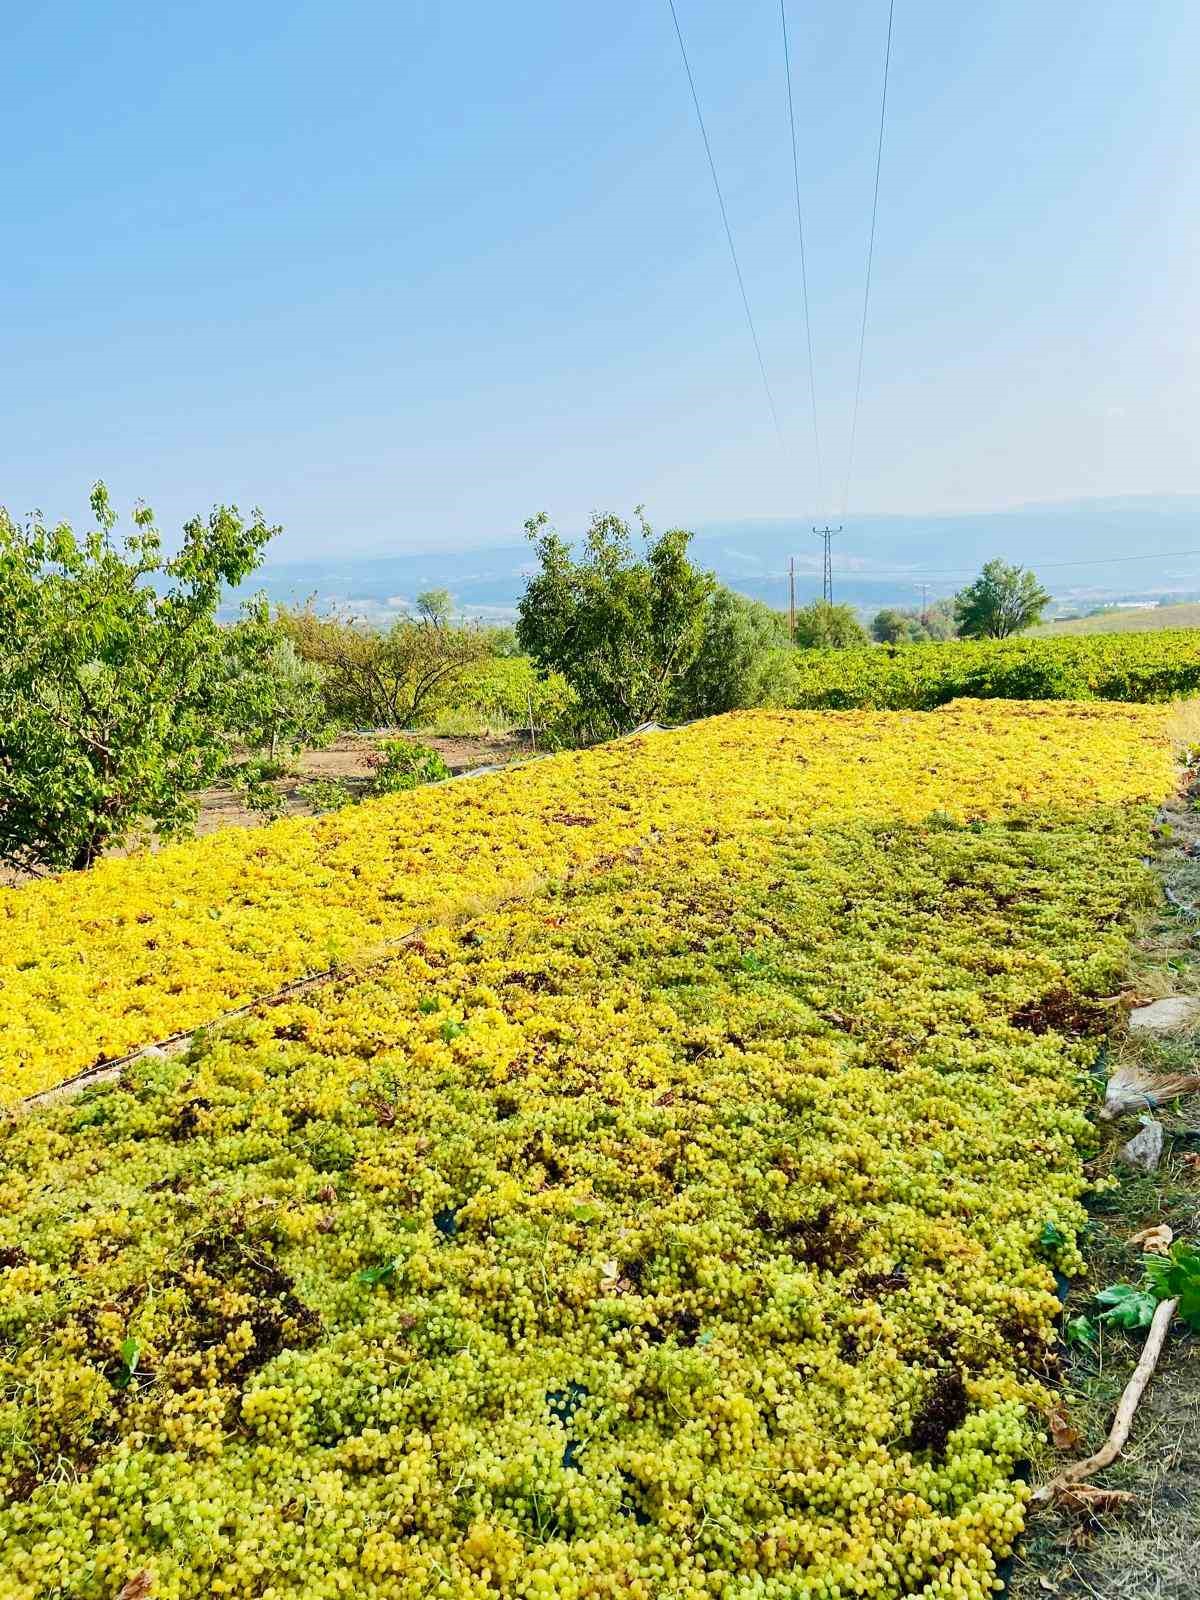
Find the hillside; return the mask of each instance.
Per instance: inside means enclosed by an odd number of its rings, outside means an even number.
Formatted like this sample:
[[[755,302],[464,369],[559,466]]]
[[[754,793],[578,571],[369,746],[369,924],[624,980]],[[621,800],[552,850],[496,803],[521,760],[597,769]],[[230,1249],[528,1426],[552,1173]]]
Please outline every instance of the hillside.
[[[1100,614],[1046,623],[1030,631],[1029,637],[1043,637],[1113,633],[1141,633],[1200,628],[1200,602],[1187,602],[1146,607],[1113,608]]]
[[[1173,495],[1024,506],[993,513],[918,516],[869,514],[852,518],[834,545],[836,595],[870,612],[883,606],[919,604],[924,583],[931,599],[952,593],[986,560],[997,555],[1038,569],[1055,562],[1042,573],[1057,597],[1076,607],[1142,594],[1190,596],[1200,589],[1200,558],[1170,554],[1200,548],[1200,496]],[[383,547],[374,553],[268,562],[244,592],[264,587],[273,599],[299,604],[312,594],[320,604],[348,605],[368,615],[385,616],[429,587],[447,587],[467,612],[486,618],[512,615],[531,565],[528,543],[480,537],[464,549],[434,535],[416,552]],[[733,588],[780,608],[786,605],[788,558],[796,557],[798,597],[802,603],[821,594],[821,557],[811,526],[822,516],[696,524],[692,555]],[[331,549],[355,551],[353,529],[328,540]],[[669,508],[648,507],[655,524],[670,523]],[[1130,553],[1147,552],[1147,560],[1127,561]]]

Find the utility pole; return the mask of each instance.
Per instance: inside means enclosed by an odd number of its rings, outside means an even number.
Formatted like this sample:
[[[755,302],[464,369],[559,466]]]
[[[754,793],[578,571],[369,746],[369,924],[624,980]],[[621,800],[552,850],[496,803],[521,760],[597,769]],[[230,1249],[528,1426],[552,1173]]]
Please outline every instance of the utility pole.
[[[833,529],[827,525],[823,529],[819,529],[814,526],[812,530],[815,536],[823,540],[823,600],[831,605],[833,596],[832,581],[831,538],[843,531],[842,526]]]
[[[792,555],[789,559],[789,602],[788,615],[789,639],[794,642],[795,632],[795,559]]]

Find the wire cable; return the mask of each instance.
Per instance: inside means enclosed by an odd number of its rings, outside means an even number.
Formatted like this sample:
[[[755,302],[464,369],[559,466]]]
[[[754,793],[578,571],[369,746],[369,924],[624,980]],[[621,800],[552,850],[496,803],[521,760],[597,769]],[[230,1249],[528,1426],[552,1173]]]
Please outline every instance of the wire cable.
[[[895,0],[889,0],[889,6],[874,184],[874,189],[860,334],[856,384],[846,473],[842,499],[842,518],[846,515],[854,458],[861,396],[865,343],[876,231],[892,40]]]
[[[1145,561],[1164,561],[1200,556],[1200,549],[1169,552],[1151,552],[1135,555],[1081,558],[1064,561],[1047,562],[1037,561],[1038,570],[1059,570],[1064,568]],[[861,579],[892,578],[936,580],[978,576],[978,568],[953,571],[915,567],[901,569],[863,568],[853,570],[847,575]],[[777,578],[787,576],[786,570],[768,572],[765,576]],[[848,559],[870,559],[848,551]]]
[[[682,57],[717,199],[732,262],[765,393],[779,444],[783,448],[783,438],[778,415],[740,266],[712,151],[674,0],[668,1]]]
[[[802,213],[795,119],[786,5],[786,0],[780,0],[780,8],[787,89],[787,100],[792,156],[796,216],[799,239],[799,253],[806,338],[816,479],[817,502],[819,509],[824,507],[823,473],[818,420],[818,414],[806,264],[806,254]]]

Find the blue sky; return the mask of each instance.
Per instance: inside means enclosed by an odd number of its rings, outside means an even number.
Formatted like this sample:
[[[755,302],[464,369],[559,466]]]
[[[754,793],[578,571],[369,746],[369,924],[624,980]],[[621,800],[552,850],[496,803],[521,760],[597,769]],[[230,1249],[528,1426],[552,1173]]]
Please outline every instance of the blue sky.
[[[781,419],[785,449],[774,435],[732,273],[666,1],[631,0],[607,6],[378,3],[142,5],[111,1],[4,8],[4,240],[0,269],[0,496],[12,511],[81,516],[91,479],[103,474],[119,501],[145,496],[168,525],[220,498],[255,503],[288,528],[278,558],[504,542],[539,508],[576,529],[592,507],[646,505],[656,524],[817,513],[779,19],[774,0],[677,0]],[[944,0],[898,0],[871,313],[851,512],[990,509],[1036,499],[1200,490],[1199,101],[1200,9],[1192,0],[955,6]],[[821,428],[833,479],[844,471],[867,235],[887,0],[789,0]]]

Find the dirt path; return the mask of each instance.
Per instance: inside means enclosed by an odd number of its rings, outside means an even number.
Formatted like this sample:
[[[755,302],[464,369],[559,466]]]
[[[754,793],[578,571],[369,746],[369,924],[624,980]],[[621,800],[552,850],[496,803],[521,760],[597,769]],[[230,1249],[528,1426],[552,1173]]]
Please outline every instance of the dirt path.
[[[1094,1482],[1136,1495],[1132,1508],[1096,1518],[1043,1513],[1031,1522],[1013,1570],[1011,1600],[1043,1600],[1048,1594],[1066,1600],[1197,1600],[1200,1595],[1200,1339],[1175,1320],[1162,1359],[1137,1412],[1130,1441],[1122,1458]],[[1146,1226],[1166,1221],[1177,1238],[1200,1239],[1200,1094],[1164,1107],[1156,1113],[1167,1134],[1164,1159],[1154,1175],[1132,1176],[1115,1162],[1115,1151],[1139,1128],[1136,1114],[1106,1125],[1101,1150],[1090,1168],[1094,1177],[1116,1177],[1118,1185],[1090,1201],[1091,1225],[1085,1247],[1090,1276],[1072,1289],[1066,1316],[1096,1315],[1095,1293],[1106,1285],[1140,1280],[1140,1255],[1129,1238]],[[1153,865],[1174,900],[1153,916],[1137,944],[1133,980],[1143,1001],[1169,994],[1200,993],[1200,785],[1162,813]],[[1065,1350],[1062,1401],[1066,1418],[1082,1435],[1079,1445],[1063,1453],[1048,1447],[1033,1465],[1034,1482],[1044,1481],[1077,1455],[1087,1455],[1101,1443],[1145,1336],[1101,1325],[1094,1345],[1071,1345]],[[1110,1066],[1136,1058],[1162,1071],[1195,1071],[1200,1055],[1200,1024],[1150,1042],[1120,1035],[1112,1044]]]
[[[383,737],[406,737],[405,735],[370,733],[345,733],[325,749],[306,751],[294,761],[294,774],[276,784],[286,815],[310,815],[312,808],[305,800],[304,785],[314,778],[343,780],[352,791],[364,789],[371,775],[369,760]],[[462,736],[419,736],[419,742],[436,751],[454,774],[489,765],[503,765],[530,752],[527,738],[517,733],[502,735]],[[203,835],[230,826],[262,826],[262,816],[247,809],[242,795],[228,784],[218,784],[202,793],[196,832]]]
[[[325,749],[306,751],[293,760],[291,774],[272,785],[280,796],[280,814],[287,816],[312,815],[314,809],[305,796],[305,785],[313,779],[340,779],[353,793],[365,789],[371,775],[370,758],[383,739],[410,736],[392,733],[345,733]],[[411,737],[440,754],[453,775],[484,766],[502,766],[531,753],[528,739],[519,732],[501,735],[461,736],[420,735]],[[267,818],[247,807],[244,793],[224,782],[201,792],[195,834],[204,835],[229,827],[261,827]],[[27,875],[0,864],[0,886],[15,886],[27,880]],[[135,854],[149,846],[144,838],[107,853],[116,856]]]

